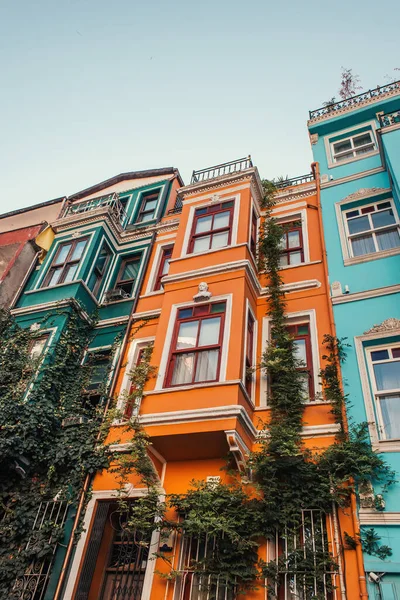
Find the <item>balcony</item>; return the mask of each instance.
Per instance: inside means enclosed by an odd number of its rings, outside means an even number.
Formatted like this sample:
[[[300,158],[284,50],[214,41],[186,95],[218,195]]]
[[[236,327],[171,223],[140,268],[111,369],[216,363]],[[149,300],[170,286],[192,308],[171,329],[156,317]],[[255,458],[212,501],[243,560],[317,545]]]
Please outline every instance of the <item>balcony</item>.
[[[365,92],[344,100],[330,104],[328,104],[321,108],[309,112],[309,121],[318,120],[325,117],[334,117],[336,113],[346,108],[356,108],[365,104],[369,101],[375,98],[392,96],[400,93],[400,81],[397,81],[384,86],[379,86],[376,88]]]
[[[250,156],[233,161],[224,163],[201,170],[193,171],[190,184],[194,184],[204,182],[223,176],[237,173],[253,167],[253,164]]]
[[[380,115],[379,116],[379,120],[381,128],[389,127],[389,126],[397,124],[400,124],[400,109],[395,111],[394,111]]]
[[[314,181],[314,177],[313,173],[288,179],[285,179],[277,181],[273,181],[274,184],[277,190],[281,190],[288,187],[296,186],[312,182]]]
[[[122,203],[120,202],[118,194],[114,193],[94,198],[81,202],[68,205],[62,218],[87,216],[94,213],[94,211],[99,212],[107,211],[120,225],[126,220],[126,214]]]

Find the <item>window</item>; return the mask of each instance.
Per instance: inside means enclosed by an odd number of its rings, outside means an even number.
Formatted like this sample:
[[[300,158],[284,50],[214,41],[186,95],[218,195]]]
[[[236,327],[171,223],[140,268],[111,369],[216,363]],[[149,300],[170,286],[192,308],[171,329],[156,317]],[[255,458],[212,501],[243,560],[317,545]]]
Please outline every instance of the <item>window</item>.
[[[121,290],[127,298],[133,296],[133,292],[139,271],[141,258],[137,256],[135,257],[130,257],[122,260],[121,266],[115,286],[116,289]]]
[[[252,253],[254,257],[256,257],[257,249],[257,216],[253,209],[252,214],[251,228],[250,247],[251,253]]]
[[[398,224],[391,201],[385,201],[349,210],[344,213],[349,243],[351,251],[353,257],[379,252],[395,248],[400,246],[400,238],[398,228]]]
[[[131,396],[137,388],[133,382],[132,382],[129,389],[129,393],[126,402],[124,412],[124,418],[129,419],[132,417],[133,413],[138,414],[140,400],[136,395],[136,398]],[[153,345],[153,342],[150,342],[144,346],[140,347],[135,361],[131,368],[133,369],[142,363],[144,356],[145,351],[148,347]]]
[[[102,400],[106,392],[110,371],[112,356],[112,352],[110,348],[102,350],[90,352],[87,356],[87,365],[90,370],[90,376],[84,391],[84,406],[97,406]]]
[[[153,219],[156,210],[159,194],[159,190],[142,194],[141,203],[138,215],[136,221],[138,223],[144,223]]]
[[[370,360],[372,371],[372,380],[380,432],[383,439],[389,440],[394,439],[400,439],[400,342],[399,344],[384,347],[376,348],[369,351]]]
[[[218,380],[219,374],[223,331],[226,302],[202,305],[178,310],[177,320],[172,340],[170,357],[166,380],[166,386],[171,386],[197,383]]]
[[[30,356],[33,360],[37,360],[42,354],[47,344],[49,338],[49,334],[45,334],[31,341],[29,345],[29,352]]]
[[[284,232],[281,239],[280,246],[281,251],[280,266],[297,265],[304,262],[303,236],[301,224],[297,225],[293,223],[286,223],[284,226]]]
[[[291,336],[293,336],[295,345],[296,357],[301,363],[298,368],[298,371],[302,374],[303,382],[304,394],[307,399],[314,399],[314,385],[312,359],[312,352],[310,334],[310,327],[308,323],[304,323],[302,324],[290,325],[287,329]]]
[[[157,274],[156,282],[155,283],[154,290],[163,290],[163,286],[161,280],[164,276],[168,274],[169,270],[171,255],[172,257],[173,245],[167,248],[163,248],[160,263]]]
[[[246,349],[246,362],[245,385],[247,393],[251,397],[252,390],[253,376],[254,375],[247,370],[252,368],[254,363],[254,320],[250,312],[248,312],[247,322]]]
[[[228,246],[231,242],[231,235],[234,204],[233,200],[227,202],[206,207],[197,208],[195,211],[194,219],[189,247],[189,253],[197,253]]]
[[[95,296],[96,296],[103,280],[103,278],[109,264],[111,256],[111,252],[110,249],[106,243],[103,243],[102,247],[98,256],[95,263],[93,270],[88,282],[88,286]]]
[[[365,132],[357,134],[341,140],[331,143],[333,161],[337,163],[338,162],[345,161],[364,154],[367,154],[374,151],[376,147],[371,131],[365,131]]]
[[[88,240],[88,238],[83,238],[71,241],[60,244],[53,260],[47,276],[44,281],[43,287],[49,287],[57,285],[57,284],[70,282],[74,280]]]

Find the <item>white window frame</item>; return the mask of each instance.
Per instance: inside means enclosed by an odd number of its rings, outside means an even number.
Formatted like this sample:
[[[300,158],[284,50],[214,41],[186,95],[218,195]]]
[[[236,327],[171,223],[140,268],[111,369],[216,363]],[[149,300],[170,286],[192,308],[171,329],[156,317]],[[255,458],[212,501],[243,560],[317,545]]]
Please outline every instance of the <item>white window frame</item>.
[[[153,336],[135,339],[132,342],[128,353],[127,362],[117,402],[117,410],[124,412],[125,407],[132,381],[130,375],[137,361],[140,350],[154,343],[155,337]],[[139,404],[135,417],[140,411],[140,406]]]
[[[254,326],[253,327],[253,349],[254,367],[257,363],[257,356],[256,352],[257,348],[258,328],[258,324],[256,316],[252,308],[248,299],[246,297],[246,312],[245,319],[244,336],[244,340],[243,373],[242,380],[245,389],[246,387],[246,365],[247,343],[247,338],[248,318],[250,313],[253,319]],[[255,406],[256,384],[256,379],[255,372],[253,372],[251,380],[251,392],[250,399],[254,407]]]
[[[400,342],[394,342],[392,338],[400,337],[400,326],[386,333],[381,332],[365,334],[361,336],[356,336],[354,340],[363,396],[372,447],[375,451],[384,452],[400,452],[400,440],[390,440],[382,439],[379,434],[378,429],[381,425],[377,421],[377,410],[373,385],[374,375],[372,368],[372,363],[369,359],[369,351],[374,351],[380,349],[386,348],[393,345],[400,346]],[[376,341],[376,345],[370,345],[366,347],[365,342]]]
[[[210,197],[205,201],[194,204],[190,206],[188,219],[185,232],[181,254],[180,258],[189,257],[194,257],[226,250],[227,248],[231,248],[237,245],[238,226],[240,209],[240,194],[230,195],[225,198],[219,197],[217,201],[212,201]],[[211,205],[224,203],[230,201],[234,201],[231,237],[231,241],[229,245],[220,248],[212,249],[198,253],[188,252],[195,213],[195,209],[208,207]],[[185,204],[189,204],[186,201]]]
[[[375,121],[370,121],[362,124],[362,127],[366,129],[362,132],[356,133],[358,127],[347,128],[324,138],[326,155],[327,156],[328,168],[333,168],[366,158],[374,155],[379,154],[379,150],[376,132],[376,125]],[[370,152],[354,156],[342,161],[336,162],[334,156],[333,145],[336,143],[345,141],[366,133],[368,132],[371,134],[372,140],[374,144],[374,149]],[[336,138],[337,135],[347,134],[349,135],[339,140],[334,140],[331,138]]]
[[[307,209],[304,209],[299,211],[287,213],[281,216],[277,216],[273,215],[276,219],[279,225],[283,225],[299,221],[301,222],[301,227],[303,243],[303,249],[304,261],[298,264],[292,264],[280,266],[280,270],[283,270],[300,267],[309,263],[310,259],[308,236]]]
[[[205,304],[218,303],[226,300],[226,307],[224,329],[221,352],[221,357],[219,378],[217,382],[200,382],[203,387],[206,385],[212,386],[226,381],[227,360],[228,356],[231,326],[232,308],[232,293],[227,295],[213,296],[205,302],[194,304],[192,300],[172,305],[163,347],[159,371],[156,379],[155,390],[172,391],[177,391],[188,388],[188,384],[176,385],[172,387],[165,387],[164,384],[166,374],[169,364],[170,348],[178,311],[181,308],[188,308]],[[197,384],[190,384],[191,389],[198,388]]]
[[[150,273],[145,292],[145,296],[152,295],[163,294],[165,290],[154,290],[155,285],[158,272],[162,258],[164,249],[175,245],[176,235],[171,235],[170,241],[163,237],[163,241],[157,245],[155,254],[151,268]]]
[[[320,363],[317,325],[315,308],[307,311],[292,312],[286,314],[287,322],[288,326],[298,324],[309,324],[310,330],[310,335],[312,358],[314,391],[316,399],[322,393],[322,383],[319,376],[320,370]],[[260,378],[260,388],[259,407],[271,408],[268,402],[268,383],[266,374],[262,372]],[[267,316],[263,318],[262,329],[262,339],[266,341],[261,352],[265,352],[267,344],[271,336],[271,318]],[[325,400],[321,399],[321,401],[317,400],[309,400],[305,402],[305,406],[314,406],[322,403],[326,404]]]
[[[253,257],[255,264],[258,257],[258,251],[260,231],[260,211],[256,202],[252,198],[251,202],[250,211],[250,217],[248,237],[248,244],[249,254]],[[253,212],[256,216],[257,229],[256,232],[256,253],[254,256],[251,251],[251,244],[252,224]]]
[[[376,250],[373,252],[359,256],[365,256],[378,253],[385,252],[385,250],[379,250],[376,238],[376,232],[379,232],[392,229],[399,229],[400,224],[398,216],[392,199],[382,199],[384,200],[377,201],[363,205],[359,207],[354,207],[343,211],[343,218],[346,232],[349,255],[353,258],[360,258],[353,256],[352,239],[371,234]],[[395,223],[381,227],[375,228],[374,227],[371,215],[381,212],[379,209],[372,212],[361,214],[357,217],[353,218],[368,217],[371,229],[355,234],[351,234],[349,230],[348,223],[347,214],[355,210],[363,209],[372,206],[376,208],[380,204],[386,202],[390,202],[390,207],[381,210],[385,210],[392,209],[395,220]],[[400,246],[398,246],[399,250]]]
[[[382,231],[387,228],[391,228],[400,227],[399,215],[392,197],[384,198],[380,200],[373,200],[374,196],[381,195],[388,190],[383,189],[374,194],[372,190],[363,198],[361,195],[360,200],[366,200],[366,202],[356,207],[346,208],[346,206],[354,202],[350,197],[335,203],[335,208],[339,234],[342,249],[343,261],[345,266],[374,260],[389,256],[395,255],[400,253],[400,246],[387,250],[380,250],[371,253],[353,257],[350,237],[356,237],[363,234],[354,234],[350,235],[345,214],[351,211],[373,205],[379,204],[383,202],[390,202],[395,218],[396,223],[391,225],[378,229]],[[368,230],[364,234],[372,233],[376,230]]]

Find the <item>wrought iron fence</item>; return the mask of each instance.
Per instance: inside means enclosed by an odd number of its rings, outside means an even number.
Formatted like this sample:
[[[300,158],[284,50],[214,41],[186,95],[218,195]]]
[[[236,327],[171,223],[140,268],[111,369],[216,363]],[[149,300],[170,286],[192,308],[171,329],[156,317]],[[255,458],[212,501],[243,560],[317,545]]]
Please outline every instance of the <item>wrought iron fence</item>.
[[[177,197],[174,207],[168,211],[168,215],[173,214],[177,214],[181,212],[182,212],[183,205],[182,200],[180,197]]]
[[[388,127],[388,126],[400,123],[400,109],[398,110],[383,114],[384,115],[379,115],[379,120],[381,127]]]
[[[341,101],[330,104],[328,103],[323,107],[309,112],[309,116],[310,120],[313,120],[323,116],[330,115],[334,116],[334,113],[344,108],[355,106],[363,103],[368,100],[389,94],[398,91],[400,94],[400,80],[383,86],[379,86],[376,88],[362,93]]]
[[[67,208],[64,216],[79,215],[87,213],[100,208],[109,207],[110,211],[121,224],[125,218],[126,214],[123,205],[119,199],[118,193],[111,194],[90,199],[86,201],[74,204],[70,204]]]
[[[313,172],[309,174],[288,179],[282,179],[277,181],[273,181],[277,189],[282,189],[288,187],[299,185],[310,182],[314,181],[314,177]]]
[[[253,166],[253,164],[250,155],[247,157],[224,163],[200,170],[193,171],[191,180],[191,184],[202,182],[222,176],[239,172],[247,169]]]
[[[41,536],[40,532],[45,529],[50,529],[48,542],[52,547],[52,551],[42,559],[33,561],[29,566],[23,576],[17,578],[13,590],[14,596],[20,600],[43,600],[45,595],[51,572],[57,547],[57,533],[62,532],[69,506],[68,502],[50,501],[52,502],[42,502],[39,507],[32,529],[32,533],[27,543],[26,550],[33,550],[38,542],[38,538]]]

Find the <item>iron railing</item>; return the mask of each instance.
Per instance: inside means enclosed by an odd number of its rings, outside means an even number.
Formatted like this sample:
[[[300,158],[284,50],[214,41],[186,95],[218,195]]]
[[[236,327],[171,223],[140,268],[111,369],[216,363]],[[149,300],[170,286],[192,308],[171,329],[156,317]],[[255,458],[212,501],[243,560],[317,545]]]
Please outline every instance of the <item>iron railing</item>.
[[[193,171],[191,180],[191,184],[202,182],[222,176],[239,172],[247,169],[253,166],[253,164],[250,155],[247,157],[224,163],[200,170]]]
[[[363,103],[368,100],[382,96],[397,91],[400,93],[400,80],[383,86],[379,86],[376,88],[362,93],[347,99],[337,102],[331,104],[327,104],[323,107],[309,112],[310,121],[320,117],[329,115],[334,116],[334,113],[342,109],[358,105]]]
[[[309,174],[292,178],[285,179],[277,181],[272,181],[277,189],[280,189],[288,187],[295,186],[314,181],[314,177],[313,173]]]
[[[382,115],[379,115],[379,119],[380,125],[383,129],[383,127],[387,127],[391,125],[398,124],[400,123],[400,110],[396,110]]]
[[[123,206],[119,199],[119,194],[113,193],[106,195],[90,199],[86,201],[68,205],[64,217],[75,215],[79,215],[86,214],[94,210],[108,207],[110,211],[121,224],[126,216],[126,214]]]
[[[183,202],[182,204],[182,200],[179,196],[176,200],[174,207],[168,211],[167,215],[173,214],[177,214],[181,212],[182,212]]]

